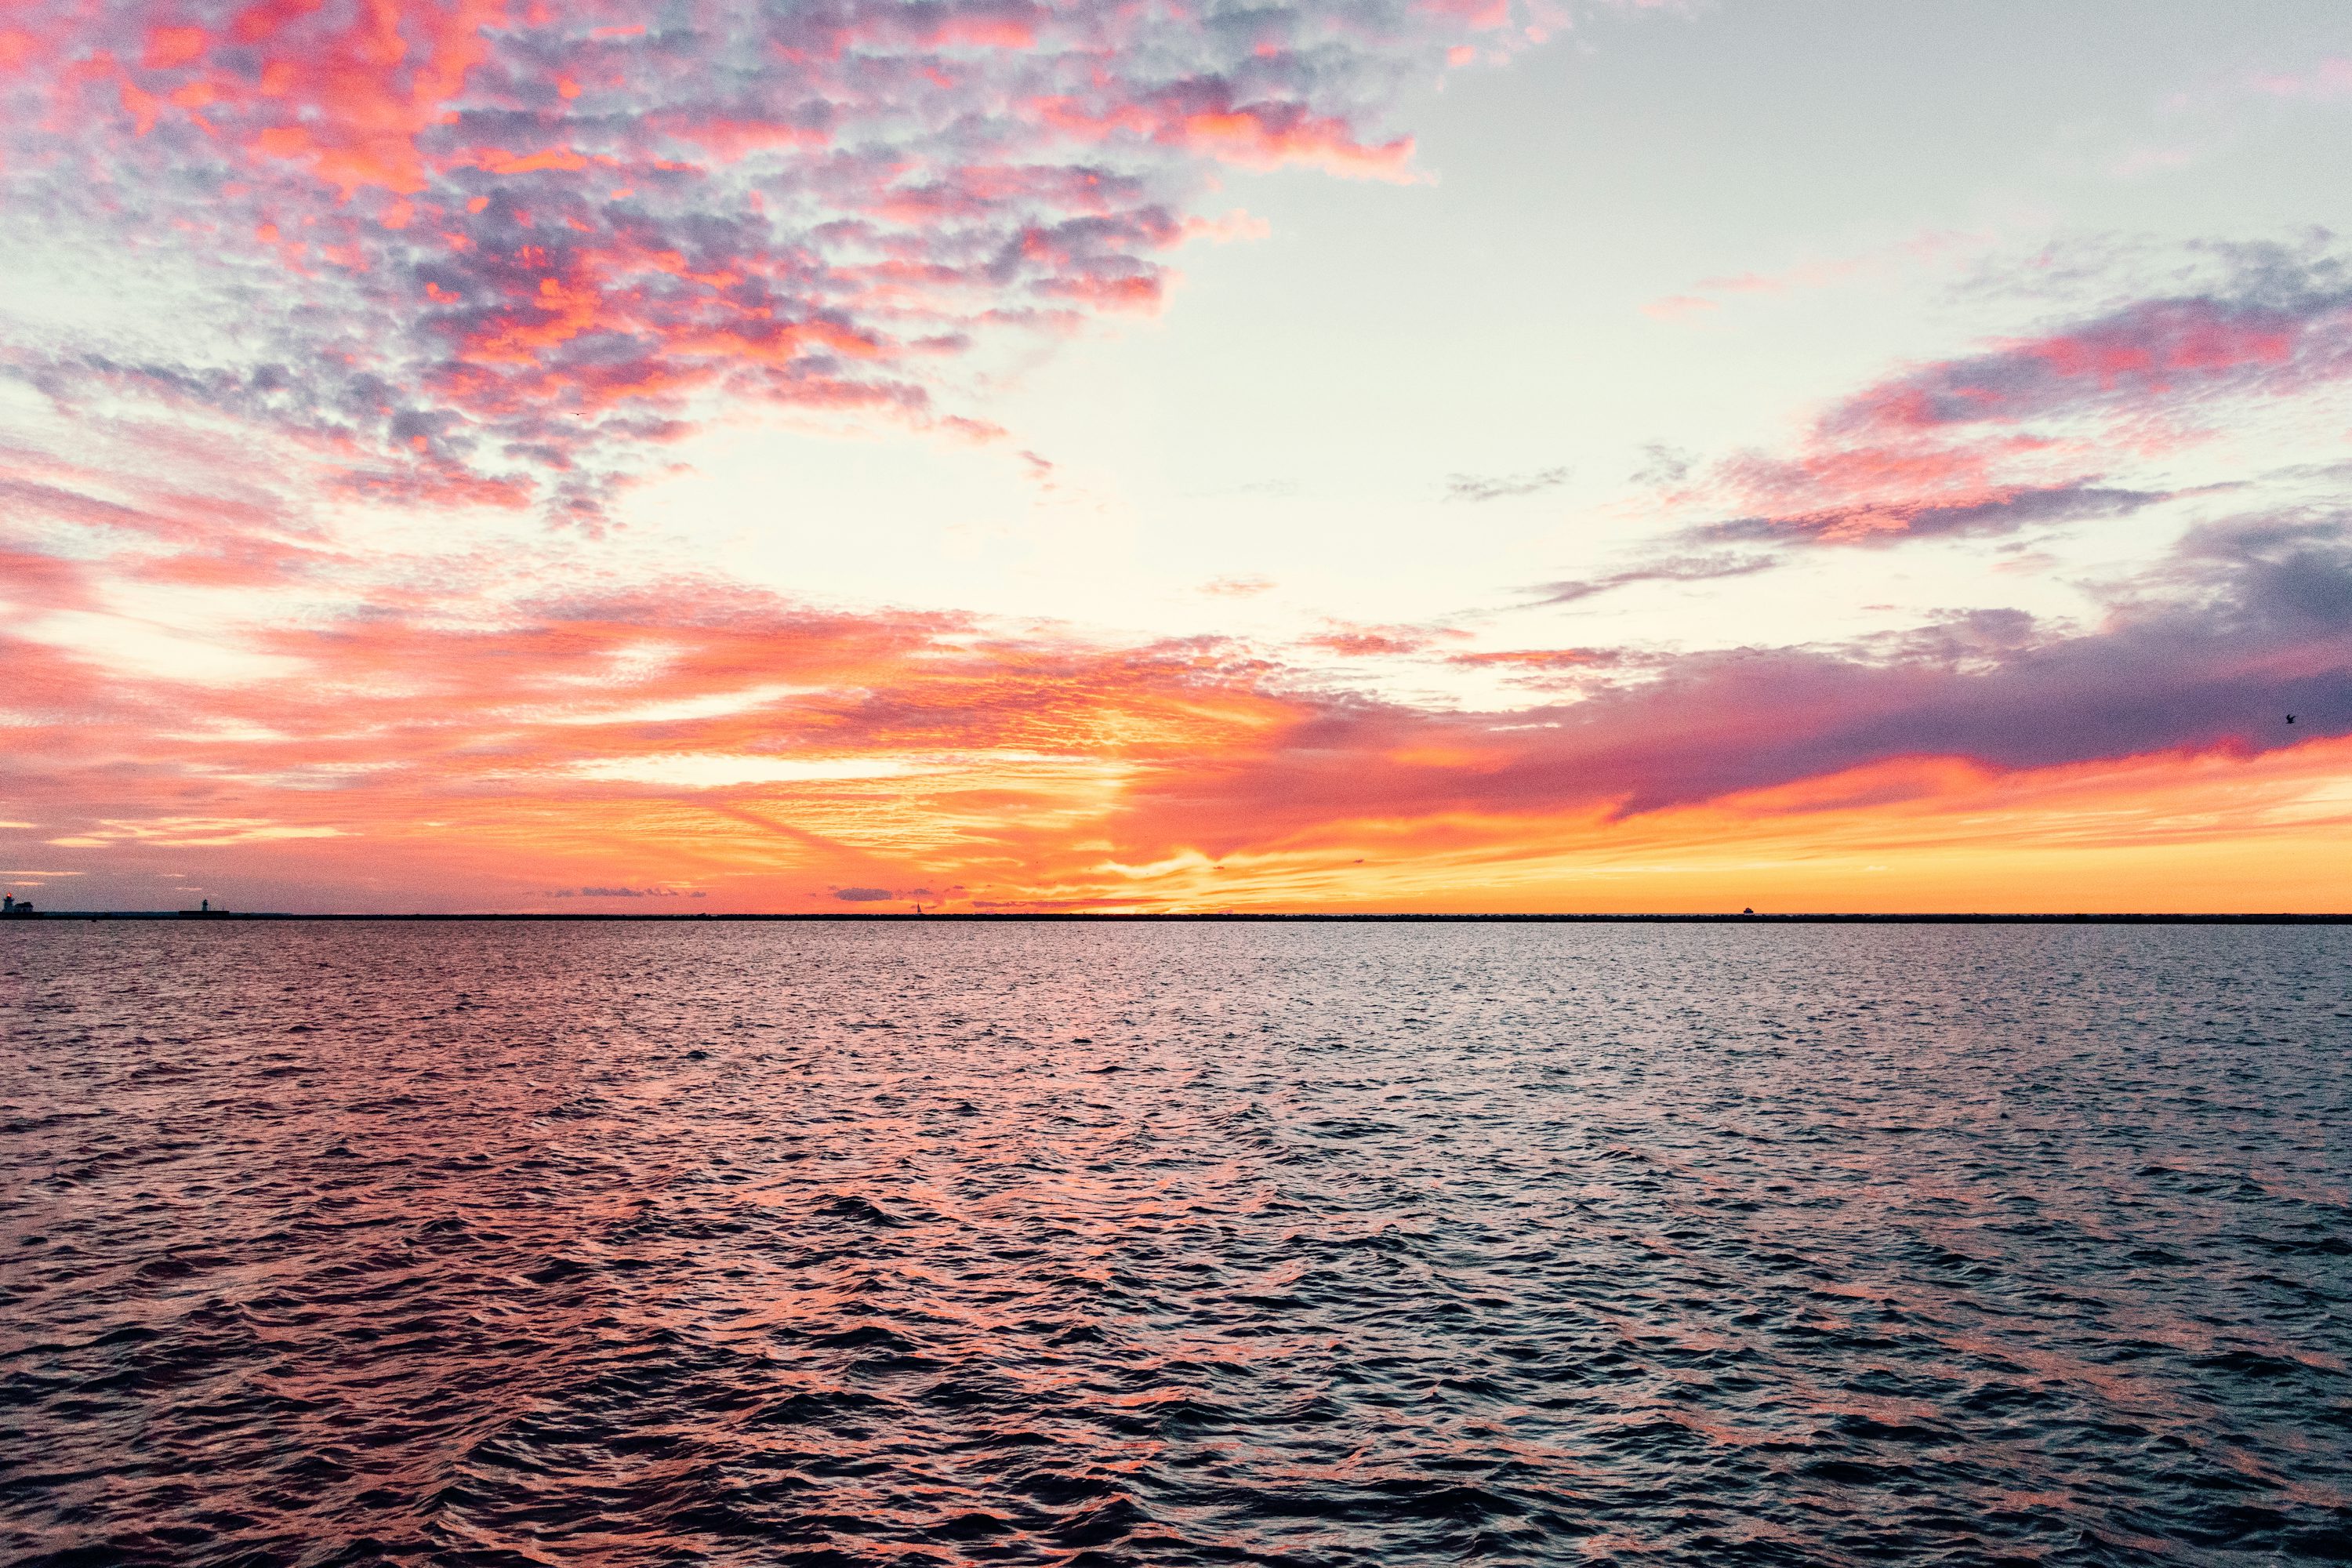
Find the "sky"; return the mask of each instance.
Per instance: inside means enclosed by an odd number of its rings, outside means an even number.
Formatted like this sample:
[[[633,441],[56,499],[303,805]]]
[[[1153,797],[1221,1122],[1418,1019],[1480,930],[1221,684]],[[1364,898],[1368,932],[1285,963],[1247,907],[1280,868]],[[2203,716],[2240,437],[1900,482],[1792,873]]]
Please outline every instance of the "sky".
[[[2352,249],[2337,233],[2352,149],[2352,8],[2326,3],[1888,5],[1854,0],[0,0],[0,885],[47,908],[331,910],[2340,910],[2352,847]]]

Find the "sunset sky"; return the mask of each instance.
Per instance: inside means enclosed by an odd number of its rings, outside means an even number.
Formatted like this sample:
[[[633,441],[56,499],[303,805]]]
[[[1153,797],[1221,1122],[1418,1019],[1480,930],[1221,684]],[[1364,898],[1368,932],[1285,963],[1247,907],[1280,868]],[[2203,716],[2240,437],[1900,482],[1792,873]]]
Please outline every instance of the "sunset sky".
[[[0,0],[0,883],[50,908],[688,911],[754,910],[2326,910],[2352,900],[2352,8],[2336,0],[2080,5],[1455,0]]]

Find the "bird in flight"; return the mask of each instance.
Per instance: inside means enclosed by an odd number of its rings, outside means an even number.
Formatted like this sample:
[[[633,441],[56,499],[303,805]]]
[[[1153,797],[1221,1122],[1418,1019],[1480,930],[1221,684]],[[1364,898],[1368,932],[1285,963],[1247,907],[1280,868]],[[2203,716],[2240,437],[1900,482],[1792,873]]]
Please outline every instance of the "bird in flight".
[[[2296,717],[2294,713],[2289,713],[2284,716],[2286,723],[2291,724],[2296,722]]]

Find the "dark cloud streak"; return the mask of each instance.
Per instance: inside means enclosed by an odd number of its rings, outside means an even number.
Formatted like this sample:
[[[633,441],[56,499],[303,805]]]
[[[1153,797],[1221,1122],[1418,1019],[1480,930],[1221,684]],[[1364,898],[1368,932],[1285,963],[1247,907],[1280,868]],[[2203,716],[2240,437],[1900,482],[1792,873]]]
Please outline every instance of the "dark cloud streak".
[[[1568,580],[1533,585],[1525,592],[1537,595],[1527,608],[1574,604],[1605,594],[1647,583],[1696,583],[1747,576],[1770,570],[1781,563],[1772,555],[1717,555],[1679,557],[1591,579]]]
[[[1444,490],[1448,500],[1479,503],[1535,494],[1565,484],[1573,475],[1568,467],[1553,467],[1523,474],[1497,476],[1449,475]]]
[[[1788,515],[1757,515],[1706,524],[1690,531],[1697,538],[1713,542],[1885,545],[1905,540],[1962,535],[1999,535],[2027,528],[2124,516],[2174,498],[2168,493],[2076,482],[2007,490],[1986,499],[1943,504],[1910,500],[1870,501]]]

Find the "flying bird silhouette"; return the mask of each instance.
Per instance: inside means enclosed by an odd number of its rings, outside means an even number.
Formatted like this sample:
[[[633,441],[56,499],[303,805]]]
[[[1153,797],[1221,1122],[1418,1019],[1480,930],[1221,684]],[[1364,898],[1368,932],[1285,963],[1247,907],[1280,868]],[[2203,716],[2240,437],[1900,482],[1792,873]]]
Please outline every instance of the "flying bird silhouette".
[[[2292,724],[2296,721],[2296,716],[2292,713],[2285,714],[2285,722]]]

